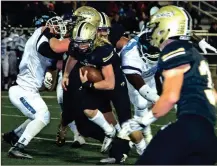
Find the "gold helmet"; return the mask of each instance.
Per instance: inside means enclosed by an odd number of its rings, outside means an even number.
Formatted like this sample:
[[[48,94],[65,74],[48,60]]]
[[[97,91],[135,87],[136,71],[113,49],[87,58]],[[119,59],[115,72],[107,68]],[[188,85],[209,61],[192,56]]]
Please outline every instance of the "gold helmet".
[[[100,23],[98,27],[98,32],[101,32],[101,36],[103,33],[104,35],[108,35],[110,33],[111,23],[109,18],[105,13],[101,12],[99,12],[101,20],[100,19]]]
[[[109,17],[103,12],[99,12],[100,16],[100,22],[99,27],[111,28],[111,23]]]
[[[169,39],[173,39],[177,38],[183,40],[189,40],[191,35],[192,25],[192,21],[191,17],[188,12],[187,12],[182,8],[176,7],[178,6],[174,6],[170,5],[172,6],[167,6],[160,8],[158,12],[153,15],[149,23],[148,27],[150,28],[151,32],[151,40],[150,42],[152,46],[159,47],[165,40]]]
[[[77,20],[77,22],[82,21],[84,21],[92,24],[97,27],[99,26],[100,21],[100,17],[99,12],[95,9],[91,7],[87,6],[83,6],[79,8],[73,13],[73,15],[78,17]]]
[[[82,21],[84,22],[79,22],[74,28],[72,32],[72,36],[73,42],[74,43],[73,48],[77,49],[80,53],[86,53],[90,51],[92,51],[94,43],[95,38],[96,38],[97,29],[98,28],[93,25],[87,22],[86,22]]]

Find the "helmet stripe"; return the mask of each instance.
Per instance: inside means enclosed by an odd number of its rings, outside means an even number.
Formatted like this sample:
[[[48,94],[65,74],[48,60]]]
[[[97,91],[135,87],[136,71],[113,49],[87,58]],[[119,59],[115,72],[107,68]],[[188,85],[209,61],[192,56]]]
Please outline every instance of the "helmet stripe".
[[[186,20],[187,20],[187,24],[185,28],[186,28],[185,31],[187,34],[187,31],[192,29],[192,21],[191,17],[187,11],[183,8],[182,7],[182,12],[183,12],[185,17],[187,17]]]
[[[79,26],[78,30],[77,37],[80,37],[82,28],[85,26],[83,25],[87,23],[85,22],[84,22]]]
[[[100,14],[102,18],[104,26],[105,24],[106,26],[106,20],[104,15],[101,11]]]

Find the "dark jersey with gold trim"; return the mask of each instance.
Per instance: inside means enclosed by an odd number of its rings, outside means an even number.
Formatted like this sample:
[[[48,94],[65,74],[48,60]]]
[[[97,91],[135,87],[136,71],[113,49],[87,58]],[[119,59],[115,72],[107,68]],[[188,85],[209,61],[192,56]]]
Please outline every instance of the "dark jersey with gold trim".
[[[101,70],[103,66],[108,66],[106,65],[112,64],[115,76],[116,83],[117,82],[119,82],[125,80],[124,77],[123,73],[120,66],[121,66],[121,62],[120,58],[116,52],[114,50],[113,46],[108,44],[103,45],[105,46],[96,47],[91,53],[86,54],[82,54],[76,53],[72,55],[79,63],[85,66],[92,66],[100,70]]]
[[[215,98],[212,90],[213,86],[211,75],[208,64],[205,58],[194,48],[192,44],[187,41],[178,41],[178,40],[169,44],[163,49],[159,59],[159,65],[160,71],[171,69],[179,66],[185,64],[191,64],[191,69],[184,74],[184,80],[181,91],[180,98],[177,104],[178,106],[177,117],[184,114],[196,114],[204,117],[210,121],[215,126],[216,119],[215,110],[216,112],[215,105]]]

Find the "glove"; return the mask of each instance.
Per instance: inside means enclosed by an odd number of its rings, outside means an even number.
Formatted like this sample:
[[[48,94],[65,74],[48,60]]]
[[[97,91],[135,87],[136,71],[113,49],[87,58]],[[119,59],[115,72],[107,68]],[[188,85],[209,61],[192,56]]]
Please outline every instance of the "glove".
[[[124,138],[128,136],[133,132],[135,131],[139,131],[143,130],[145,126],[142,123],[141,117],[134,116],[134,118],[128,120],[122,124],[120,132],[119,131],[118,135],[120,138]]]
[[[53,81],[52,77],[52,74],[50,72],[46,72],[44,80],[44,84],[47,89],[51,89],[52,85],[52,79]]]
[[[206,48],[207,49],[208,49],[215,52],[216,53],[217,53],[217,49],[215,48],[205,41],[205,39],[202,39],[198,44],[201,50],[206,54],[207,54]]]

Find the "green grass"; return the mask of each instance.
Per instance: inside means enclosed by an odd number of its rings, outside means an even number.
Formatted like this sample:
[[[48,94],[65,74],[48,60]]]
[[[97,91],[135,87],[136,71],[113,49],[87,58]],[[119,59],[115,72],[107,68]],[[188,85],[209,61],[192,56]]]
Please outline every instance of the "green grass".
[[[87,139],[86,139],[88,143],[97,143],[100,145],[84,145],[82,148],[76,149],[70,147],[71,142],[67,142],[63,147],[58,147],[55,145],[55,141],[33,139],[26,149],[27,152],[34,157],[32,160],[25,160],[9,158],[7,155],[7,153],[10,147],[11,146],[2,141],[1,147],[2,151],[1,156],[1,164],[4,165],[58,165],[91,164],[95,164],[101,159],[108,156],[105,154],[101,154],[100,151],[101,146],[98,141],[88,138]],[[9,100],[7,92],[2,92],[1,109],[1,129],[2,133],[7,132],[12,130],[26,120],[26,117],[23,116],[21,112],[12,105]],[[59,125],[60,110],[56,98],[45,98],[44,99],[51,113],[51,120],[50,124],[43,129],[36,137],[51,139],[55,139],[58,123]],[[175,112],[171,111],[167,116],[162,118],[152,125],[152,130],[154,134],[158,131],[161,126],[171,121],[175,120]],[[132,150],[126,163],[127,164],[132,164],[137,160],[138,156],[134,150]],[[43,96],[53,96],[55,97],[56,93],[54,92],[44,92],[40,94]],[[72,132],[68,129],[67,137],[67,141],[72,141],[73,137]],[[18,115],[20,116],[13,116]]]

